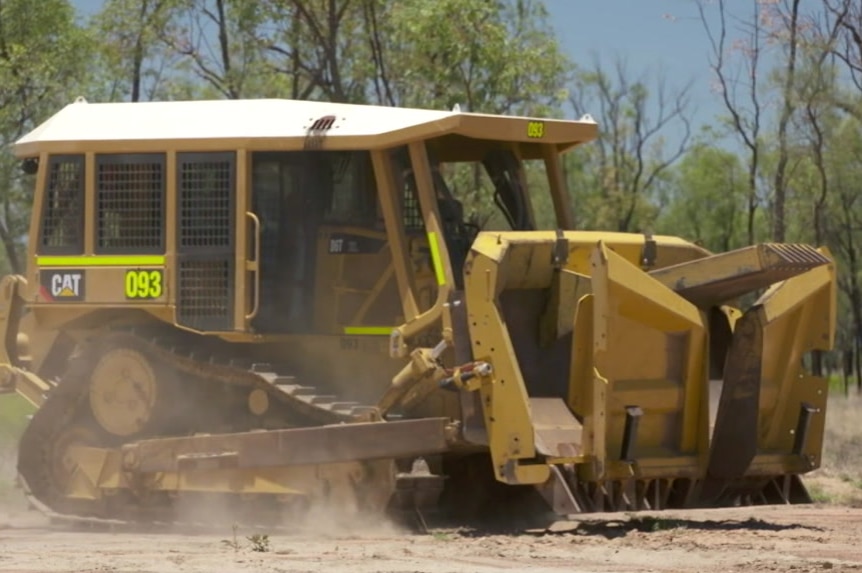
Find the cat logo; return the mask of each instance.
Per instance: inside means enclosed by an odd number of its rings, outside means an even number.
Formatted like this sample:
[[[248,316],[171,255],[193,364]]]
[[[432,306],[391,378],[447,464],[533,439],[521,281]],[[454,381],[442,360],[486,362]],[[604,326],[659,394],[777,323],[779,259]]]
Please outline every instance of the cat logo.
[[[41,273],[41,287],[40,292],[43,298],[48,301],[80,301],[84,300],[84,288],[85,284],[84,273],[82,270],[64,270],[62,271],[44,271]]]

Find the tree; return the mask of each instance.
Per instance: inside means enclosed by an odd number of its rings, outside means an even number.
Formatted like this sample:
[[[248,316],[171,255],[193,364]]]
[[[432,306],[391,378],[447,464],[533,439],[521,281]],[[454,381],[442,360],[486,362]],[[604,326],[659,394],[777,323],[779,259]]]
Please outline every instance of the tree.
[[[657,222],[657,232],[679,235],[695,242],[714,252],[723,252],[744,246],[747,240],[746,233],[745,207],[747,198],[746,189],[746,168],[736,154],[718,148],[709,143],[701,142],[694,146],[673,170],[669,185],[668,206]]]
[[[160,40],[160,36],[176,13],[178,0],[108,0],[93,20],[93,28],[100,39],[99,56],[100,70],[105,92],[105,99],[112,101],[127,99],[134,102],[153,99],[159,96],[163,81],[175,63]]]
[[[777,136],[778,144],[778,160],[774,176],[774,195],[772,239],[777,242],[784,242],[786,233],[785,214],[785,208],[787,189],[787,170],[789,159],[787,130],[794,110],[794,102],[798,45],[799,19],[799,8],[800,0],[792,0],[786,16],[780,9],[776,12],[784,21],[781,29],[787,31],[787,36],[786,48],[787,54],[783,72],[783,79],[781,92],[783,101],[778,122]]]
[[[263,38],[263,43],[269,53],[274,69],[288,76],[292,97],[303,99],[311,97],[339,102],[365,103],[376,67],[385,65],[376,59],[373,52],[373,33],[367,26],[380,26],[379,18],[387,3],[376,0],[329,0],[325,2],[313,2],[309,0],[265,0],[263,4],[268,21],[273,23],[272,31]]]
[[[834,40],[826,44],[831,48],[831,52],[843,65],[851,82],[858,91],[862,91],[862,7],[854,0],[824,0],[824,7],[826,14],[826,28],[835,29]],[[843,98],[835,99],[836,105],[859,119],[862,115],[856,105]]]
[[[266,79],[260,77],[263,73],[259,42],[260,27],[264,22],[263,8],[258,0],[177,0],[171,18],[165,21],[158,35],[171,54],[178,58],[175,68],[178,73],[190,72],[203,82],[201,96],[235,99],[260,95],[266,91]],[[149,0],[136,0],[143,3]]]
[[[774,176],[773,239],[784,240],[786,233],[797,240],[813,241],[817,245],[832,241],[827,233],[828,227],[842,220],[842,216],[826,216],[837,204],[846,203],[847,196],[830,197],[834,172],[829,168],[827,156],[841,151],[831,148],[843,115],[833,103],[839,84],[834,49],[841,32],[840,23],[821,7],[814,11],[802,12],[799,0],[774,4],[768,8],[766,24],[772,43],[781,47],[782,57],[780,66],[774,71],[775,84],[781,96],[782,103],[778,116],[776,162]],[[816,352],[812,365],[815,373],[820,375],[823,365],[822,353]],[[852,310],[853,300],[844,300],[851,308],[850,316],[862,316],[862,312]],[[843,291],[847,297],[853,293],[854,285],[849,283]]]
[[[387,60],[387,80],[394,104],[449,109],[457,103],[466,111],[490,113],[537,114],[557,113],[566,98],[566,84],[571,76],[571,64],[563,54],[547,20],[547,12],[542,3],[529,0],[442,0],[435,2],[420,0],[404,0],[392,5],[386,25],[387,43],[383,51]]]
[[[856,358],[855,365],[858,387],[862,390],[862,365],[860,359],[862,324],[862,284],[859,279],[862,268],[862,246],[858,232],[862,225],[862,195],[858,188],[858,182],[862,176],[862,168],[857,159],[862,151],[862,127],[853,117],[847,117],[832,135],[833,140],[827,164],[830,174],[830,190],[833,202],[830,211],[828,231],[829,243],[839,261],[840,270],[838,280],[838,286],[842,294],[847,298],[854,335],[852,341]]]
[[[85,91],[91,71],[86,64],[92,60],[93,45],[88,35],[76,25],[74,10],[67,0],[42,0],[36,3],[29,0],[4,0],[0,5],[0,143],[5,149],[47,117]],[[25,178],[18,165],[9,154],[4,154],[0,166],[0,236],[10,270],[17,273],[23,272],[22,246],[29,224],[29,205],[32,195],[32,181]]]
[[[840,30],[834,21],[809,15],[806,23],[807,33],[802,33],[801,44],[800,69],[797,73],[798,79],[794,88],[798,111],[794,118],[796,133],[800,134],[804,144],[800,152],[804,160],[811,164],[807,179],[799,188],[810,190],[810,194],[803,193],[799,212],[811,211],[811,218],[804,224],[813,231],[813,242],[819,246],[826,240],[825,229],[825,217],[828,206],[830,174],[826,164],[826,157],[839,114],[833,103],[837,84],[836,65],[832,50]]]
[[[633,78],[622,61],[618,60],[611,76],[596,59],[592,68],[578,73],[570,102],[577,116],[590,112],[595,113],[603,135],[594,143],[580,150],[580,155],[586,156],[585,167],[575,172],[569,183],[576,191],[576,203],[584,205],[579,211],[592,216],[584,222],[585,226],[626,231],[649,231],[658,213],[659,188],[666,183],[669,167],[688,150],[690,131],[688,85],[675,92],[668,89],[662,76],[657,76],[653,86],[649,86],[644,76]],[[676,143],[665,152],[667,132],[674,127],[681,130]]]
[[[732,42],[734,51],[742,54],[741,62],[735,63],[730,59],[728,17],[724,0],[717,0],[718,24],[717,31],[706,13],[705,2],[698,0],[697,5],[700,18],[711,47],[710,66],[714,73],[720,98],[729,115],[729,122],[731,130],[741,142],[747,152],[747,200],[746,217],[747,243],[752,244],[756,241],[755,228],[757,212],[760,205],[757,182],[759,173],[762,150],[761,134],[762,128],[762,95],[759,86],[763,36],[761,25],[760,3],[755,0],[750,20],[738,21],[738,29],[742,37]]]

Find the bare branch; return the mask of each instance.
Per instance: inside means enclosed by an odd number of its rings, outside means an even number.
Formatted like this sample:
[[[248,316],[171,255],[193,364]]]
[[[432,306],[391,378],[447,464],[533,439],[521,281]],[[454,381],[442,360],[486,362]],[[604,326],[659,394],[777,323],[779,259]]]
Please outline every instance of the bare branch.
[[[726,56],[728,32],[727,25],[728,17],[724,0],[717,0],[718,14],[718,34],[714,32],[702,0],[698,0],[697,5],[700,19],[711,46],[710,64],[718,82],[721,98],[725,108],[729,115],[734,132],[748,150],[748,170],[747,191],[748,195],[747,236],[749,244],[755,243],[755,218],[759,205],[757,190],[757,180],[759,172],[760,148],[759,140],[761,127],[761,105],[758,87],[758,75],[761,51],[761,35],[759,5],[754,1],[754,12],[751,24],[745,27],[748,31],[745,58],[743,67],[736,70],[737,75],[744,68],[747,72],[747,93],[750,107],[749,118],[744,118],[744,108],[735,97],[735,87],[740,84],[738,76],[732,80],[728,78],[728,64]]]
[[[590,98],[600,117],[599,122],[603,126],[602,135],[594,146],[596,169],[601,178],[595,186],[619,231],[629,231],[651,225],[654,207],[649,206],[661,177],[689,148],[690,132],[688,85],[673,93],[669,92],[662,74],[649,81],[647,74],[633,78],[621,59],[616,61],[613,77],[609,75],[595,58],[592,67],[579,75],[579,92],[569,99],[577,113],[587,109],[587,98]],[[676,126],[681,127],[682,135],[669,155],[663,148],[664,135]],[[612,221],[603,221],[601,225],[605,226]]]

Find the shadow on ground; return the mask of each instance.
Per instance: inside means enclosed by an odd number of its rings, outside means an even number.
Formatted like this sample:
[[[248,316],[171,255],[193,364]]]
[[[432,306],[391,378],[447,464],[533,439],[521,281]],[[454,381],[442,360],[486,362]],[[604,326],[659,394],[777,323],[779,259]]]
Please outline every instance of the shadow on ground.
[[[780,524],[753,518],[742,520],[698,520],[679,518],[644,516],[639,516],[623,520],[590,520],[561,524],[543,531],[530,531],[535,535],[557,535],[561,534],[599,536],[609,539],[620,537],[632,532],[643,532],[648,533],[680,529],[698,531],[777,531],[801,529],[824,531],[819,527],[796,524]]]

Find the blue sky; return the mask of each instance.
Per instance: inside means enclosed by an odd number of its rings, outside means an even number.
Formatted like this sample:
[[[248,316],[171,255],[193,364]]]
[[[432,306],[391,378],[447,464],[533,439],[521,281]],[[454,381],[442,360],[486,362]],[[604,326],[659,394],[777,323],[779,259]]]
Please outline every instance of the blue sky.
[[[553,24],[563,47],[574,61],[589,65],[594,55],[610,65],[617,56],[625,59],[631,72],[653,74],[661,70],[666,77],[669,87],[681,86],[691,81],[691,95],[698,123],[707,122],[723,111],[715,95],[709,91],[712,78],[708,63],[708,46],[693,0],[545,0]],[[84,14],[92,13],[102,6],[103,0],[72,0],[73,4]],[[728,0],[728,9],[738,13],[748,13],[751,0]]]
[[[710,122],[724,110],[716,94],[711,92],[710,85],[715,81],[709,66],[710,46],[693,0],[545,0],[562,46],[575,63],[590,67],[596,56],[608,69],[618,57],[625,62],[629,72],[637,76],[644,74],[648,80],[660,72],[664,75],[668,89],[678,89],[690,83],[689,94],[694,126]],[[727,0],[728,12],[745,13],[750,11],[751,0]]]
[[[693,0],[545,0],[562,46],[574,61],[589,66],[595,53],[604,62],[611,62],[618,57],[624,59],[632,72],[654,73],[660,70],[664,72],[670,85],[682,85],[692,80],[692,93],[709,98],[709,86],[711,78],[708,62],[708,44]],[[747,4],[746,0],[735,0],[728,4],[743,7]]]

